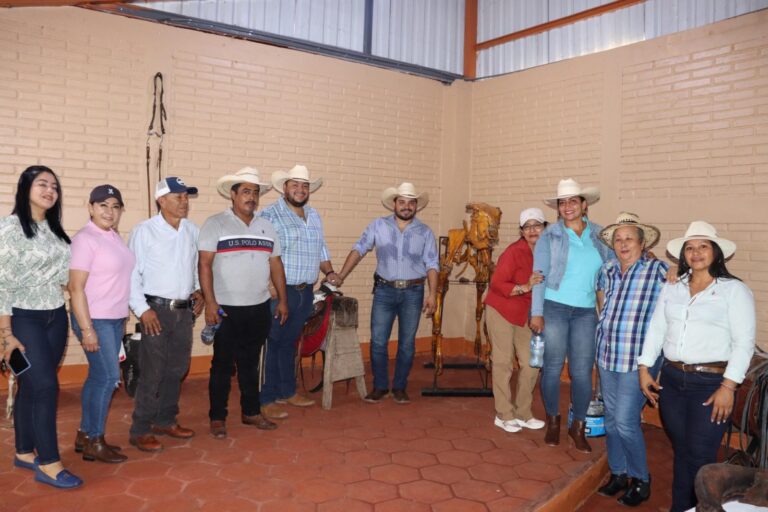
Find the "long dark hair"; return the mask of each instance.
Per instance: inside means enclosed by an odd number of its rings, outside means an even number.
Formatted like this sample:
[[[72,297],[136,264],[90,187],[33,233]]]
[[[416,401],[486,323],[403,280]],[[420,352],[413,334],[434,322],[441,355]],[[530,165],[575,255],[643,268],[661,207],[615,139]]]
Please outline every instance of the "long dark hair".
[[[45,172],[50,173],[55,179],[57,186],[58,197],[54,205],[45,212],[45,217],[52,232],[60,239],[69,244],[70,239],[64,230],[61,224],[61,214],[62,192],[60,182],[55,173],[49,167],[37,165],[28,167],[20,176],[18,181],[14,208],[12,212],[18,218],[23,231],[26,237],[30,239],[36,236],[38,227],[32,216],[31,207],[29,197],[33,182],[38,175]]]
[[[708,269],[709,275],[717,279],[718,278],[724,278],[740,280],[741,279],[731,274],[727,269],[725,263],[725,258],[722,250],[716,242],[709,240],[713,249],[713,254],[714,258]],[[685,259],[685,245],[684,243],[680,250],[679,259],[679,265],[677,275],[681,278],[688,275],[690,268]]]

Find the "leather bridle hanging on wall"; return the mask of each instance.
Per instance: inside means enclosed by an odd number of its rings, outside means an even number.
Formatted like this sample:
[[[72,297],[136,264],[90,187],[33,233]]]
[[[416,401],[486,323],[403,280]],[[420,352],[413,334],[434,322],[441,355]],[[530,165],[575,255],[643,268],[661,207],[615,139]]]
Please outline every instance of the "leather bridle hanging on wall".
[[[164,92],[163,77],[162,72],[157,72],[153,79],[153,97],[152,116],[148,127],[146,145],[146,174],[148,197],[148,217],[153,216],[154,196],[152,192],[154,183],[158,182],[162,177],[162,169],[163,143],[165,132],[165,122],[167,119],[167,115],[163,99]],[[157,144],[158,148],[155,168],[156,176],[152,176],[152,166],[151,145],[153,138],[157,138]]]

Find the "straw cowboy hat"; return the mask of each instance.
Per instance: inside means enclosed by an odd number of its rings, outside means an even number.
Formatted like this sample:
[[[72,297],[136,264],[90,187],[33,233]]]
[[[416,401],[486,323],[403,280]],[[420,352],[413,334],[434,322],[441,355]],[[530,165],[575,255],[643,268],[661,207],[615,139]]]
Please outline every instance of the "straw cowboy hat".
[[[238,171],[233,175],[225,175],[217,181],[217,189],[220,194],[226,198],[230,198],[230,192],[233,185],[241,183],[248,183],[260,186],[259,187],[259,196],[261,196],[268,192],[273,187],[268,183],[261,182],[258,169],[250,167],[244,167]]]
[[[600,194],[597,187],[581,187],[578,182],[570,178],[559,181],[557,189],[557,196],[553,198],[544,199],[544,203],[557,210],[558,204],[558,200],[578,196],[584,197],[588,205],[596,203],[600,199]]]
[[[306,166],[302,165],[295,165],[293,168],[286,172],[282,171],[277,171],[272,174],[271,179],[273,187],[281,194],[283,194],[283,186],[285,182],[291,180],[309,183],[309,189],[310,193],[315,192],[323,183],[322,177],[314,181],[310,181],[309,172]]]
[[[418,194],[414,185],[408,182],[404,182],[397,187],[391,187],[384,190],[382,194],[382,203],[384,207],[392,211],[394,210],[394,199],[397,197],[402,197],[416,199],[417,203],[417,211],[419,211],[426,207],[429,201],[429,195],[425,192]]]
[[[616,222],[606,227],[600,231],[599,236],[602,242],[608,246],[613,248],[613,235],[616,229],[621,227],[630,226],[638,228],[642,230],[644,234],[645,249],[649,249],[658,243],[660,236],[660,231],[654,226],[646,224],[640,223],[639,218],[636,214],[628,212],[621,212],[617,218]]]
[[[729,240],[718,237],[715,227],[704,221],[692,221],[683,237],[670,240],[667,245],[667,250],[673,257],[678,258],[682,248],[687,241],[692,240],[708,240],[718,245],[723,252],[724,258],[728,258],[734,254],[736,250],[736,244]]]

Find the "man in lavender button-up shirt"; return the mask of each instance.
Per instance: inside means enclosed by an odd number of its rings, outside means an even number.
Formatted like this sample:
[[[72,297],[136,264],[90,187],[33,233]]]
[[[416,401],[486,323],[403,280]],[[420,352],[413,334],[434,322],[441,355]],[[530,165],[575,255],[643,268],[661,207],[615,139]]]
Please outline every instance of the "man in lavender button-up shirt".
[[[379,218],[370,223],[359,240],[349,254],[339,275],[340,279],[344,280],[365,255],[375,248],[378,263],[374,277],[374,297],[371,315],[371,363],[374,376],[374,390],[365,397],[366,402],[376,403],[389,394],[388,357],[388,344],[394,320],[398,319],[398,346],[394,377],[392,383],[392,394],[396,403],[405,404],[410,403],[406,391],[408,376],[412,366],[415,348],[415,338],[422,310],[428,317],[434,313],[436,301],[437,275],[439,260],[435,236],[429,227],[416,218],[416,213],[428,204],[427,193],[418,194],[411,183],[402,183],[399,187],[386,189],[382,195],[382,204],[395,214]],[[424,281],[429,284],[429,291],[425,298]]]

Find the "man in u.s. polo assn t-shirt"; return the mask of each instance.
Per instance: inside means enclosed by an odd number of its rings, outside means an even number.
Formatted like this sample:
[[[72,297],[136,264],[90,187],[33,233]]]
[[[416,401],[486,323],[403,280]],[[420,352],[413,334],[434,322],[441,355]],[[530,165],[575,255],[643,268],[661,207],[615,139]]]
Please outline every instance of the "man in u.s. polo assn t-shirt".
[[[259,395],[259,357],[273,321],[284,322],[287,315],[287,303],[285,297],[285,279],[279,239],[270,221],[254,215],[260,196],[269,191],[270,185],[260,182],[257,169],[247,167],[234,174],[222,177],[217,186],[219,193],[232,200],[232,207],[207,219],[200,231],[198,246],[199,252],[199,274],[205,301],[205,319],[208,326],[222,322],[214,338],[209,386],[210,408],[210,433],[216,440],[227,437],[226,427],[227,407],[233,365],[237,367],[242,423],[266,430],[276,429],[276,425],[261,414]],[[274,282],[279,301],[273,319],[270,310],[269,280]]]

